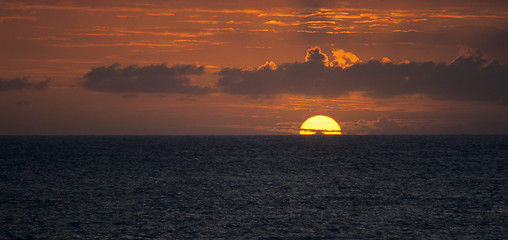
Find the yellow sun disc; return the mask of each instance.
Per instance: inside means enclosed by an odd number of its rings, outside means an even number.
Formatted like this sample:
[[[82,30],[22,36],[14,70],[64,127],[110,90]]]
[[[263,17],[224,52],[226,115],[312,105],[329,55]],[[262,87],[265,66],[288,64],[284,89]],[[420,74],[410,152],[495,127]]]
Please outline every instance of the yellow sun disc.
[[[333,119],[327,116],[321,115],[317,115],[307,119],[301,126],[300,129],[300,135],[320,135],[324,134],[325,135],[341,135],[341,129],[338,123]]]

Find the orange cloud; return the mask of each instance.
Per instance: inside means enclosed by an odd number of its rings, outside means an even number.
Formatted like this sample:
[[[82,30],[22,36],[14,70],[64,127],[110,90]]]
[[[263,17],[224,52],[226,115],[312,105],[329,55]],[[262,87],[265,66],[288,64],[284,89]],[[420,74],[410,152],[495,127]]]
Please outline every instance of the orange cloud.
[[[269,49],[273,47],[265,46],[245,46],[242,48],[249,49]]]
[[[119,47],[138,46],[142,46],[152,48],[157,47],[178,48],[182,48],[198,46],[213,45],[220,45],[225,43],[223,42],[218,42],[203,40],[195,40],[181,39],[177,40],[162,42],[138,42],[140,41],[134,42],[131,41],[127,42],[118,42],[96,43],[69,43],[53,44],[52,46],[56,47],[73,48],[78,47],[82,48],[87,47]]]
[[[205,28],[207,29],[203,29],[207,31],[218,32],[232,32],[240,30],[236,28]]]
[[[337,49],[339,50],[333,50],[332,53],[334,57],[333,64],[334,62],[334,66],[337,66],[342,68],[346,68],[352,66],[352,65],[360,62],[360,59],[354,54],[350,52],[347,52],[342,49]]]
[[[300,22],[284,22],[273,20],[271,20],[266,22],[263,24],[268,24],[282,26],[297,26],[301,24]]]
[[[185,22],[191,23],[206,24],[218,24],[219,22],[220,21],[212,20],[186,20]]]
[[[231,20],[226,22],[228,24],[250,24],[253,22],[249,21],[235,21]]]
[[[390,59],[387,57],[383,57],[380,61],[380,63],[391,63],[392,62],[391,59]]]
[[[408,29],[406,30],[392,30],[392,32],[401,32],[405,33],[410,32],[423,32],[423,31],[412,29]]]
[[[150,16],[173,16],[176,14],[172,13],[164,12],[161,12],[157,13],[145,13],[145,15]]]
[[[0,4],[1,6],[2,4],[4,9],[19,10],[32,10],[36,9],[41,10],[65,10],[63,11],[70,10],[76,11],[95,12],[139,12],[146,11],[146,8],[134,7],[114,7],[108,8],[102,7],[82,6],[59,4],[52,5],[50,4],[29,4],[16,2],[12,2],[6,3],[4,2]]]
[[[142,34],[158,36],[172,36],[186,38],[191,38],[207,36],[216,34],[211,30],[204,32],[197,32],[193,33],[189,32],[180,32],[158,31],[153,31],[139,30],[135,29],[131,30],[126,28],[113,28],[105,26],[95,26],[91,29],[76,29],[72,31],[85,32],[83,33],[66,33],[69,35],[95,36],[124,36],[132,34]],[[232,30],[230,29],[222,29],[222,31]],[[99,31],[97,32],[86,32],[88,31]],[[218,31],[218,28],[213,30]]]
[[[277,69],[277,64],[272,61],[268,61],[270,62],[267,62],[264,64],[258,67],[257,70],[265,69],[266,67],[266,69],[275,70]]]
[[[178,11],[185,12],[191,12],[210,13],[226,13],[230,14],[235,13],[254,14],[258,15],[262,13],[264,11],[253,9],[212,9],[194,8],[189,8],[185,9],[181,9]]]

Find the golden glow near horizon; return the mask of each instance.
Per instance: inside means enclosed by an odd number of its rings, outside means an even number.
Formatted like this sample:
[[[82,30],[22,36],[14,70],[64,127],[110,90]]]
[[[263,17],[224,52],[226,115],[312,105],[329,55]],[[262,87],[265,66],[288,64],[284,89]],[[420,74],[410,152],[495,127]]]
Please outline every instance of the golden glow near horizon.
[[[338,123],[333,119],[327,116],[321,115],[317,115],[307,119],[301,126],[300,129],[300,135],[314,135],[318,134],[331,135],[341,135],[341,129]]]

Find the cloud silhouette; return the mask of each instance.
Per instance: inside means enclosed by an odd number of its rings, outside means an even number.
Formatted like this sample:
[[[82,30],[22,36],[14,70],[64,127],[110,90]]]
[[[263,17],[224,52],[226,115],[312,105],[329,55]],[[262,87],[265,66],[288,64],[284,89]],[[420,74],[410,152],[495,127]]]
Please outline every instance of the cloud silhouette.
[[[36,83],[30,82],[28,78],[29,77],[21,77],[23,78],[6,79],[0,78],[0,91],[8,91],[13,90],[28,89],[43,90],[48,88],[51,80],[49,78],[43,81]]]
[[[115,93],[134,93],[138,92],[153,93],[178,93],[196,95],[205,94],[211,91],[211,89],[194,86],[190,84],[190,80],[188,76],[193,75],[200,75],[204,73],[204,66],[190,65],[176,65],[169,67],[164,64],[140,67],[133,65],[121,68],[120,64],[116,63],[109,66],[94,68],[83,76],[84,80],[83,86],[90,90]]]
[[[362,119],[355,122],[346,122],[341,124],[344,125],[344,129],[348,129],[343,131],[346,134],[406,134],[410,134],[421,133],[416,129],[409,128],[407,127],[401,126],[394,120],[384,115],[383,115],[374,120],[366,120]]]
[[[248,70],[236,68],[224,68],[218,74],[220,78],[217,85],[222,91],[233,94],[254,95],[299,94],[312,96],[337,97],[356,91],[363,92],[370,97],[379,98],[387,98],[399,95],[410,94],[425,94],[432,98],[442,100],[479,100],[508,103],[508,65],[503,65],[495,60],[489,60],[484,53],[478,50],[467,48],[461,50],[462,54],[450,63],[422,62],[413,62],[395,63],[385,60],[373,60],[366,62],[361,62],[354,54],[343,51],[334,50],[334,55],[339,61],[328,62],[328,58],[318,47],[307,50],[306,62],[284,63],[279,65],[275,68],[264,67],[253,70]]]
[[[314,47],[312,48],[307,50],[307,54],[305,58],[306,62],[321,62],[326,63],[328,62],[328,58],[326,54],[322,53],[321,49],[318,47]]]

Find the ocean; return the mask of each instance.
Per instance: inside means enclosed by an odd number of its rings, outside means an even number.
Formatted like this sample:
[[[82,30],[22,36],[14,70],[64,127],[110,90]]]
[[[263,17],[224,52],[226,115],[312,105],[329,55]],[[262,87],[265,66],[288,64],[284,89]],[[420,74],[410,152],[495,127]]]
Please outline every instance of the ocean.
[[[432,136],[4,136],[0,137],[0,239],[283,239],[505,239],[508,235],[508,135]]]

